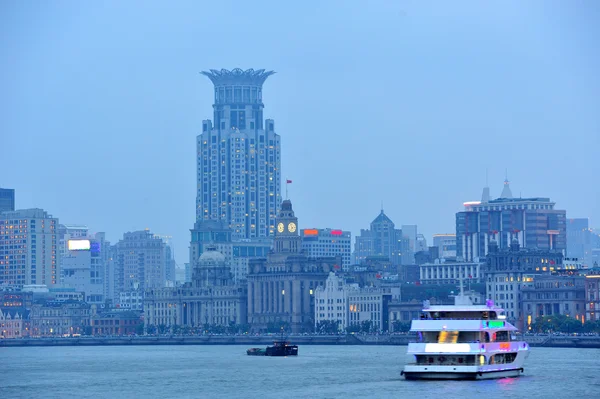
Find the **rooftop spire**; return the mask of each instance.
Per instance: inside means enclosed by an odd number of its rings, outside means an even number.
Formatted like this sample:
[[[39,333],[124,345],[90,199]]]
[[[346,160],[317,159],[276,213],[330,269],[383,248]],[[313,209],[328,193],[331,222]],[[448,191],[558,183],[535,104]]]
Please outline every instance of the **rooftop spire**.
[[[506,175],[502,192],[500,196],[500,198],[504,198],[508,199],[513,198],[511,190],[509,185],[509,181]]]

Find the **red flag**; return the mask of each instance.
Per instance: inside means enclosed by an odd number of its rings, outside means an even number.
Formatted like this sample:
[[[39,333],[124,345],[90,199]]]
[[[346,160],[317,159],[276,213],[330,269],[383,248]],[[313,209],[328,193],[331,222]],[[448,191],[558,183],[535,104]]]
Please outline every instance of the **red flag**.
[[[287,179],[286,182],[286,184],[288,184],[292,183],[292,180]]]

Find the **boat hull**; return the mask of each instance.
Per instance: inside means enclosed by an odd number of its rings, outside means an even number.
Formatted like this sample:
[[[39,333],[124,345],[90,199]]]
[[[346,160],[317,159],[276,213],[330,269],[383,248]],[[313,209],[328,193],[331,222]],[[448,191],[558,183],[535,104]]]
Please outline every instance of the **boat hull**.
[[[524,372],[523,368],[517,369],[490,371],[469,372],[451,371],[442,372],[440,371],[403,371],[402,374],[407,380],[475,380],[492,379],[518,377]]]

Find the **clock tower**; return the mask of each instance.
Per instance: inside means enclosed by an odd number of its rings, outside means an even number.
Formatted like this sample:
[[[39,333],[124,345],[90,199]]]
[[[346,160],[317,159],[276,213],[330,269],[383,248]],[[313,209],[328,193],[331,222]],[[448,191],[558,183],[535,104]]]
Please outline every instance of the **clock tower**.
[[[286,199],[282,202],[281,209],[277,218],[274,241],[274,253],[299,253],[301,250],[301,237],[299,236],[298,221],[294,214],[291,201]]]

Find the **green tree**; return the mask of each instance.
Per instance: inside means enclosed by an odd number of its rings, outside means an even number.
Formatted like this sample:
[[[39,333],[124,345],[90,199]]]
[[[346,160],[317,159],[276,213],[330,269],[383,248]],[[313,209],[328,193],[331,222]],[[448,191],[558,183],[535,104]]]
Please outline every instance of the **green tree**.
[[[403,322],[399,320],[397,320],[392,322],[393,331],[396,332],[406,332],[410,331],[411,325],[410,321],[409,323]]]

